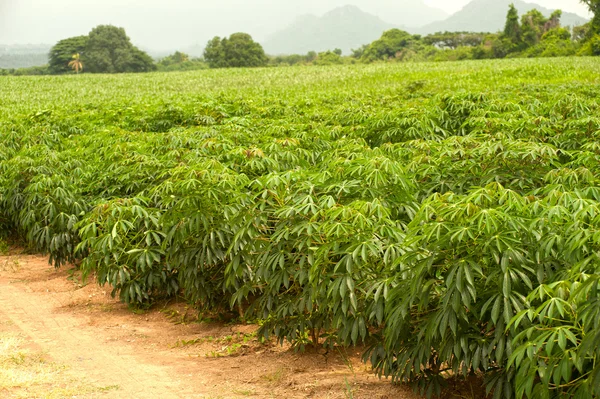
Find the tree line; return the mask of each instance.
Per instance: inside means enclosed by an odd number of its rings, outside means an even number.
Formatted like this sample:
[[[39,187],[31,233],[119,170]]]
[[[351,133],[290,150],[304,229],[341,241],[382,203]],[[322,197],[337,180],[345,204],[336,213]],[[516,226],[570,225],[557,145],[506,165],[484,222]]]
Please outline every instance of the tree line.
[[[514,5],[509,6],[504,31],[497,33],[456,32],[440,32],[424,36],[411,34],[399,29],[388,30],[378,39],[355,50],[348,56],[342,56],[342,51],[338,49],[318,53],[313,51],[303,55],[297,54],[268,57],[261,45],[246,33],[234,33],[227,38],[215,37],[208,42],[204,51],[204,57],[194,59],[179,51],[156,62],[149,55],[132,44],[124,29],[109,25],[98,25],[87,35],[68,38],[60,41],[50,49],[48,66],[13,69],[0,69],[0,75],[35,75],[89,72],[94,73],[115,73],[188,70],[211,68],[257,67],[295,65],[329,65],[351,63],[367,63],[381,61],[446,61],[516,57],[600,56],[600,0],[582,0],[594,15],[590,22],[570,30],[561,26],[560,20],[562,13],[559,9],[546,18],[540,11],[533,9],[520,17]]]

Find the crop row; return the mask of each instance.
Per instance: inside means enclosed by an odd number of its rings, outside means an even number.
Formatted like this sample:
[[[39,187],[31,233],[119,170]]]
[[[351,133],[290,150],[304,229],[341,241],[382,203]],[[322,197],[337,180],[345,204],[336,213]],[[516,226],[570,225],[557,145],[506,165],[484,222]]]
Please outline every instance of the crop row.
[[[509,77],[501,88],[450,90],[402,81],[400,94],[386,88],[384,79],[397,73],[394,66],[346,69],[347,76],[334,76],[336,91],[318,90],[325,76],[299,78],[295,70],[269,94],[255,88],[268,77],[255,76],[255,87],[187,99],[157,103],[142,89],[128,86],[128,93],[139,96],[134,102],[114,88],[115,99],[36,110],[32,103],[6,112],[0,128],[0,229],[22,238],[34,249],[48,254],[55,267],[74,262],[126,302],[140,307],[167,296],[182,295],[201,310],[234,309],[261,323],[260,335],[298,344],[369,345],[365,357],[381,375],[412,383],[429,395],[440,391],[448,375],[484,375],[489,389],[498,397],[592,397],[599,394],[600,302],[600,123],[590,64],[573,65],[580,80],[551,79],[545,63],[488,64]],[[526,87],[521,79],[539,69],[543,76]],[[360,72],[360,88],[339,84]],[[439,82],[458,78],[465,71],[457,70]],[[90,78],[81,84],[91,91],[97,82]],[[62,84],[59,80],[39,81],[50,86]],[[298,93],[280,96],[286,86]],[[234,74],[227,83],[235,87],[239,78]],[[437,72],[427,69],[422,75],[430,78]],[[166,79],[162,85],[183,83]],[[185,77],[207,78],[199,73]]]

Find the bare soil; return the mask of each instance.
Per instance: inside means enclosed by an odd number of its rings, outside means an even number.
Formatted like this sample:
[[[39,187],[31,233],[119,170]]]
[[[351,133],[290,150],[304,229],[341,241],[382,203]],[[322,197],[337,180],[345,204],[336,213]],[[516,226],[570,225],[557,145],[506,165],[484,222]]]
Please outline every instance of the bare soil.
[[[0,257],[0,326],[12,326],[11,331],[20,335],[31,348],[43,352],[49,361],[67,365],[72,373],[83,378],[90,387],[104,387],[99,389],[82,390],[78,398],[307,398],[383,398],[418,399],[408,388],[396,386],[373,375],[367,366],[360,361],[361,348],[315,353],[296,353],[291,347],[259,343],[253,334],[257,327],[252,325],[230,325],[223,323],[198,321],[194,312],[181,303],[164,304],[145,312],[135,313],[110,296],[110,289],[93,283],[83,284],[76,270],[67,268],[56,270],[49,265],[45,256],[14,254]],[[0,397],[23,397],[23,388],[8,388],[0,386]],[[59,379],[56,384],[65,383]]]

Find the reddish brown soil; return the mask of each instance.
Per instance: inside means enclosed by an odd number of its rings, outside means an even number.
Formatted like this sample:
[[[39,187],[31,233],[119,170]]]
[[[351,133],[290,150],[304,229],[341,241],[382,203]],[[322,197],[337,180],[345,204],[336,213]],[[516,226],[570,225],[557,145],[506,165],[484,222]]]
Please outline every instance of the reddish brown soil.
[[[95,386],[119,386],[92,396],[104,398],[297,398],[417,398],[409,389],[393,385],[374,376],[360,360],[360,349],[354,349],[344,353],[339,352],[300,354],[288,347],[260,343],[250,336],[256,326],[197,322],[191,310],[186,314],[185,304],[172,303],[137,315],[110,295],[110,290],[91,283],[83,285],[77,274],[67,268],[56,270],[48,265],[46,258],[40,256],[14,255],[0,257],[0,321],[14,324],[21,335],[27,338],[30,344],[40,348],[53,360],[68,365]]]

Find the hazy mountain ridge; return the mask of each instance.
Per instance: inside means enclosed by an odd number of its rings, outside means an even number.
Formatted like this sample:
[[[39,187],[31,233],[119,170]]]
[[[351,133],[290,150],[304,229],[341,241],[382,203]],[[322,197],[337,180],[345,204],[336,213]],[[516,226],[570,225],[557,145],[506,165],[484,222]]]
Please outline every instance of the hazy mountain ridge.
[[[42,44],[6,45],[0,44],[0,69],[4,69],[23,68],[43,65],[48,62],[48,54],[52,45]]]
[[[0,55],[5,54],[9,54],[13,55],[20,54],[35,54],[48,53],[53,45],[45,44],[20,44],[6,45],[0,44]]]
[[[473,0],[462,9],[443,21],[436,22],[429,24],[417,29],[410,29],[415,33],[426,34],[447,31],[496,32],[504,29],[507,14],[510,4],[513,3],[521,15],[535,8],[548,17],[554,10],[546,8],[534,3],[530,3],[519,0]],[[576,14],[564,11],[560,22],[564,26],[577,26],[587,23],[586,19]]]
[[[369,43],[379,38],[383,31],[396,27],[374,15],[364,12],[355,6],[345,6],[334,9],[320,17],[312,15],[304,15],[299,17],[288,27],[269,36],[262,44],[268,54],[304,54],[310,51],[322,51],[340,48],[346,55],[353,49]]]
[[[0,54],[0,69],[12,69],[25,68],[44,65],[48,63],[48,57],[47,53],[32,53],[30,54]]]

